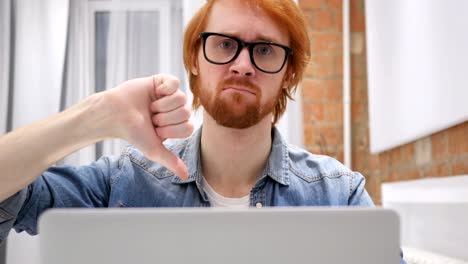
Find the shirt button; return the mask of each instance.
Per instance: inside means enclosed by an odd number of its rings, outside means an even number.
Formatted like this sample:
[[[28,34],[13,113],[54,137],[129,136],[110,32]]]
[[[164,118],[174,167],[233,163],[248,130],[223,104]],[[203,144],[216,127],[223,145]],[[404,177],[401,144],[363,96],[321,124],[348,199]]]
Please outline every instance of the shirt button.
[[[256,208],[262,208],[263,204],[262,206],[262,203],[258,202],[257,204],[256,202]]]

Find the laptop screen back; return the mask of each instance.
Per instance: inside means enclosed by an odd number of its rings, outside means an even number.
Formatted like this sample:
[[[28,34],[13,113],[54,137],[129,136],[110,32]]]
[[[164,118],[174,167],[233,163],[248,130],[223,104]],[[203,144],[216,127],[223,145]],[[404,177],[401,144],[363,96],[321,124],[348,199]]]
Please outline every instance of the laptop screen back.
[[[41,263],[54,264],[110,263],[115,264],[144,263],[172,263],[176,264],[199,263],[266,263],[270,264],[299,263],[322,263],[339,264],[346,263],[375,264],[399,263],[399,226],[398,217],[393,211],[378,209],[295,207],[296,208],[228,209],[213,208],[167,209],[148,208],[144,209],[52,209],[43,214],[39,222]]]

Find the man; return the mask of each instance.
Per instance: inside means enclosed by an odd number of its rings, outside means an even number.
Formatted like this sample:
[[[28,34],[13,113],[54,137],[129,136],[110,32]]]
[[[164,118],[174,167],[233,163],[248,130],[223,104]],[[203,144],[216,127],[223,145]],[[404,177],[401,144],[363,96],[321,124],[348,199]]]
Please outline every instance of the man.
[[[37,218],[45,209],[53,207],[194,207],[221,206],[240,207],[255,206],[344,205],[372,206],[372,202],[364,188],[364,177],[348,169],[332,158],[312,154],[287,144],[274,125],[286,108],[286,101],[300,80],[310,55],[306,25],[300,10],[292,1],[247,0],[243,1],[221,0],[209,0],[194,17],[186,30],[184,44],[184,62],[188,72],[195,106],[202,105],[204,110],[203,126],[189,138],[162,146],[163,139],[188,137],[192,132],[192,125],[188,122],[189,111],[185,106],[185,97],[178,89],[178,81],[173,76],[161,75],[128,81],[111,90],[96,94],[67,110],[51,117],[15,131],[0,138],[0,213],[0,240],[4,239],[11,228],[33,234],[37,234]],[[122,138],[135,145],[126,149],[120,157],[114,158],[105,157],[90,165],[76,168],[50,166],[71,152],[105,138]]]

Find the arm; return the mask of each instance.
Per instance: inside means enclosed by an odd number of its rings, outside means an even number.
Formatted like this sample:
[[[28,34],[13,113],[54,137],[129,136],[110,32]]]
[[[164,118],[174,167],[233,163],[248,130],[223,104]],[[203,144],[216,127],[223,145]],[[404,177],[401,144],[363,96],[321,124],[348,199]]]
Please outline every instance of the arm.
[[[189,111],[185,106],[186,96],[178,89],[179,81],[175,78],[164,74],[128,81],[111,90],[93,95],[69,109],[0,137],[0,202],[16,193],[31,183],[44,171],[60,159],[77,150],[91,144],[107,138],[122,138],[139,148],[147,157],[167,167],[183,178],[187,178],[187,171],[182,161],[162,146],[162,140],[171,137],[176,138],[189,136],[194,128],[188,123]]]

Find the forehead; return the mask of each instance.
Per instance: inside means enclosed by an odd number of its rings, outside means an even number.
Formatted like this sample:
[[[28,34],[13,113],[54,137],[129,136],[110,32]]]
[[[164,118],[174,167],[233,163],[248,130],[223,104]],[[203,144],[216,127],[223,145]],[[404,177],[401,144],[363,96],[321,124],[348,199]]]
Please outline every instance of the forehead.
[[[289,45],[289,38],[286,30],[276,22],[263,10],[259,7],[254,5],[249,5],[240,0],[217,0],[214,4],[209,15],[205,31],[210,32],[224,33],[238,37],[246,41],[256,41],[261,40],[266,41],[270,41],[281,44]]]

